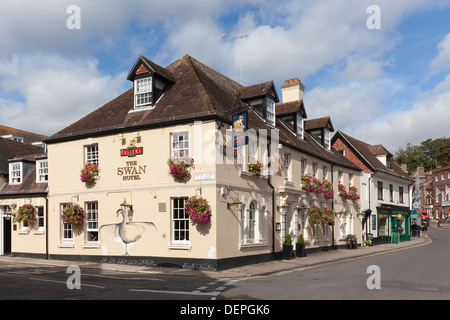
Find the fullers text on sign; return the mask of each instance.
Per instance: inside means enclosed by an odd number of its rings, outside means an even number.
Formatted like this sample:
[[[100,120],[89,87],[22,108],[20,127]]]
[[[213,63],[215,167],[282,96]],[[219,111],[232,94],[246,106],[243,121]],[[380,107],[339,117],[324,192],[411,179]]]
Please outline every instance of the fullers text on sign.
[[[117,175],[123,177],[123,180],[141,180],[141,175],[146,173],[146,165],[138,165],[137,161],[127,161],[125,167],[118,167],[117,170]]]
[[[134,147],[136,148],[121,149],[120,152],[121,156],[127,156],[131,157],[132,156],[139,155],[143,154],[143,147]]]

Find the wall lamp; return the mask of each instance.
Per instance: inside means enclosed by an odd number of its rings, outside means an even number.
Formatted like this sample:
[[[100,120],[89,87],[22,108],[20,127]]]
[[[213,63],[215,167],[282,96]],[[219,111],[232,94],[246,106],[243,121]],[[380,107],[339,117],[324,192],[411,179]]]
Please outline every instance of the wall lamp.
[[[133,210],[133,206],[131,204],[127,203],[126,199],[124,197],[124,199],[121,205],[119,206],[124,207],[128,207],[132,212]]]

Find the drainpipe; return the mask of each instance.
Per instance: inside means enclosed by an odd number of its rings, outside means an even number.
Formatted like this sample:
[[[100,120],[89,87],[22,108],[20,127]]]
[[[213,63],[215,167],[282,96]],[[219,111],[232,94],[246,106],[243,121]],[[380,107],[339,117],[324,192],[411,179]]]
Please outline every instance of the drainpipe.
[[[49,252],[48,245],[49,241],[48,228],[49,221],[48,217],[49,209],[49,202],[47,194],[45,197],[46,205],[46,209],[45,226],[45,231],[46,245],[45,243],[46,249],[46,259],[49,260]]]
[[[337,249],[335,245],[335,233],[334,224],[333,222],[332,229],[332,244],[331,248],[334,250],[338,250]],[[334,165],[331,165],[331,182],[333,186],[334,180]],[[334,197],[331,202],[331,208],[333,211],[333,215],[334,213]]]
[[[268,174],[268,184],[272,190],[272,253],[274,260],[275,258],[275,189],[271,182],[270,168],[271,166],[270,159],[271,155],[270,151],[271,143],[270,141],[267,145],[268,151]]]
[[[373,172],[375,173],[371,173],[368,180],[368,209],[371,210],[371,181],[376,173],[379,173],[376,171]],[[366,221],[366,237],[367,235],[368,225],[369,221]],[[377,229],[377,235],[379,232],[379,225]],[[376,216],[378,215],[375,211]],[[377,224],[378,226],[378,222],[377,220]],[[372,212],[374,212],[373,210]]]

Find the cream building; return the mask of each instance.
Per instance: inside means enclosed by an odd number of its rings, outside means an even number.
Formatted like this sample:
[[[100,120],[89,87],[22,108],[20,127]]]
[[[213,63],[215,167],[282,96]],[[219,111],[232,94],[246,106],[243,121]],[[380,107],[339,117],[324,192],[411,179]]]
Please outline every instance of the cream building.
[[[48,214],[45,236],[36,248],[29,247],[29,254],[45,254],[51,259],[85,260],[107,263],[123,263],[156,266],[171,266],[207,270],[216,270],[244,264],[273,260],[281,257],[282,245],[288,233],[295,241],[300,233],[304,236],[309,253],[345,245],[346,234],[356,234],[361,240],[361,219],[359,201],[341,200],[338,194],[338,184],[359,186],[360,169],[344,157],[331,149],[331,133],[334,129],[329,118],[308,120],[303,101],[303,86],[297,78],[282,85],[282,104],[273,82],[244,87],[187,55],[164,69],[140,55],[127,77],[133,84],[131,89],[46,140],[48,147],[48,193],[46,199]],[[302,189],[302,173],[314,176],[321,182],[325,179],[333,183],[334,199],[326,199],[322,192],[309,192]],[[188,215],[194,213],[188,203],[192,197],[204,198],[209,204],[211,217],[200,223]],[[312,225],[311,212],[315,207],[333,210],[334,225]],[[84,223],[78,224],[63,222],[63,213],[75,203],[85,212]],[[25,234],[20,237],[13,235],[13,252],[22,252],[34,234]],[[81,172],[85,165],[96,166],[92,181],[87,181]]]

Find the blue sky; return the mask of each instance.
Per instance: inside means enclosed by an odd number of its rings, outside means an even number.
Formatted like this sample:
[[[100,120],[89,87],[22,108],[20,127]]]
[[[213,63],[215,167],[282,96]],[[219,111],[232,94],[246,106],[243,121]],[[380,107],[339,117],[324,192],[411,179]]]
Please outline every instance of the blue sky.
[[[309,119],[330,115],[335,128],[371,144],[384,144],[392,153],[407,143],[417,144],[429,138],[449,137],[450,103],[450,3],[445,0],[411,0],[381,1],[355,0],[279,1],[257,0],[228,0],[204,1],[200,0],[132,1],[109,0],[83,1],[20,0],[13,2],[1,1],[0,7],[0,124],[45,134],[53,134],[109,101],[132,86],[125,77],[140,54],[164,67],[188,54],[239,82],[242,45],[243,85],[249,85],[274,80],[280,97],[283,80],[299,77],[305,85],[305,105]],[[68,30],[66,23],[70,15],[66,11],[70,5],[77,5],[81,11],[80,30]],[[380,7],[380,29],[368,30],[366,23],[371,16],[366,10],[371,4]],[[232,39],[245,33],[249,37],[241,41]]]

